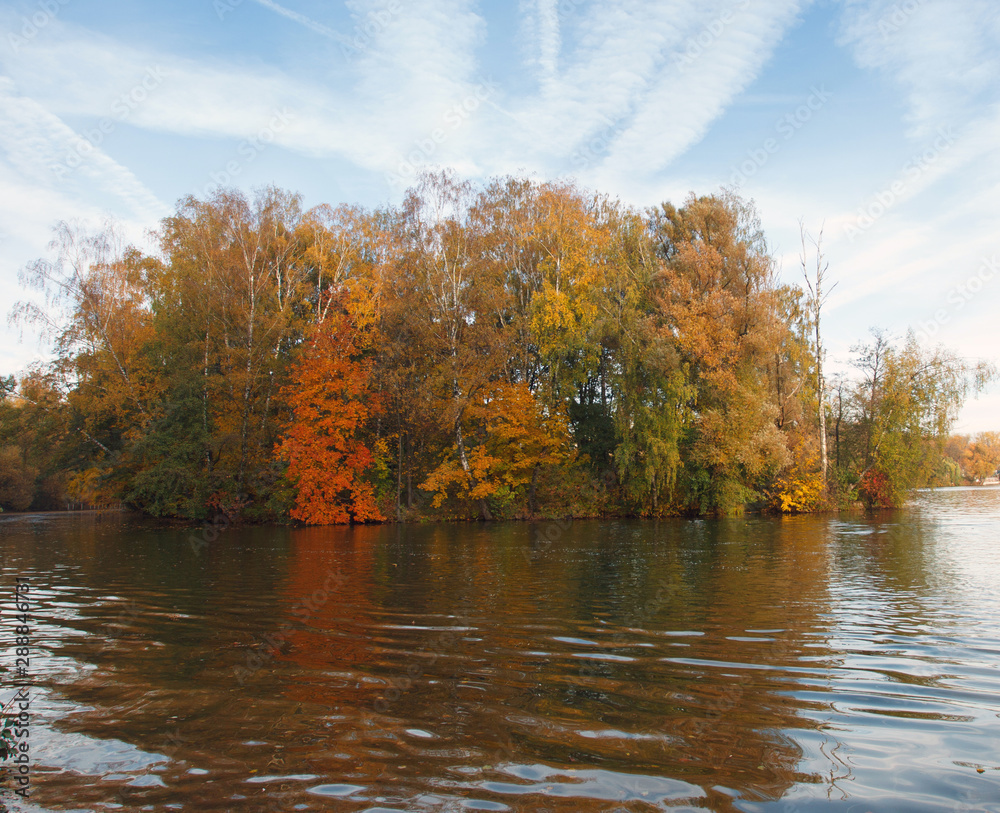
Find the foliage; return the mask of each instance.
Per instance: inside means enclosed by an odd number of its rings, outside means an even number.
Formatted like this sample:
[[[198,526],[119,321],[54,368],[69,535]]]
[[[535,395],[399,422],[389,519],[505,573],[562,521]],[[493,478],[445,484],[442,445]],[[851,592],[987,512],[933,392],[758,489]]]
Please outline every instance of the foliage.
[[[280,457],[288,462],[287,477],[294,485],[296,496],[290,516],[305,523],[315,525],[383,520],[377,508],[373,486],[365,477],[376,462],[372,452],[359,435],[378,405],[371,402],[370,384],[371,364],[361,356],[368,337],[357,328],[348,313],[332,313],[313,330],[291,372],[289,382],[280,394],[291,411],[278,451]]]
[[[964,454],[965,470],[973,481],[981,483],[988,478],[997,476],[1000,468],[1000,432],[983,432],[976,436],[975,440],[970,443]]]
[[[779,474],[770,490],[769,503],[774,511],[781,514],[812,512],[821,506],[826,489],[826,485],[818,468],[817,454],[804,452],[801,448],[792,449],[794,461]]]
[[[249,196],[232,189],[182,201],[159,225],[154,252],[127,245],[114,223],[92,231],[78,224],[57,224],[49,256],[28,265],[21,276],[40,304],[18,304],[14,317],[42,327],[53,343],[54,362],[0,382],[0,507],[26,509],[122,501],[148,514],[200,520],[219,512],[253,521],[291,519],[312,524],[431,518],[479,519],[554,516],[727,514],[753,507],[780,512],[820,510],[830,502],[896,506],[914,486],[964,477],[979,482],[1000,464],[996,434],[949,444],[948,434],[962,401],[990,379],[994,370],[879,333],[856,349],[855,375],[822,382],[817,295],[779,283],[754,204],[728,191],[642,212],[568,182],[499,177],[480,188],[444,171],[422,176],[397,207],[321,206],[303,212],[299,196],[269,187]],[[821,474],[824,439],[831,450],[828,477]]]
[[[15,717],[4,714],[2,728],[0,728],[0,759],[7,760],[15,751],[18,742],[15,735],[16,721]]]
[[[853,394],[854,422],[851,454],[857,473],[859,498],[868,507],[892,507],[901,505],[910,489],[929,483],[939,465],[950,429],[965,398],[983,387],[996,374],[992,367],[984,364],[970,365],[941,348],[926,350],[920,347],[911,333],[900,347],[881,331],[873,331],[871,343],[857,346],[855,365],[862,375]]]
[[[789,331],[780,318],[778,290],[774,281],[772,264],[753,209],[728,193],[720,197],[690,198],[681,210],[665,204],[653,219],[665,265],[656,296],[663,320],[662,332],[676,347],[692,391],[682,451],[686,462],[682,503],[689,511],[728,513],[756,497],[762,485],[777,474],[787,461],[786,441],[776,423],[779,411],[770,386],[769,367],[775,348]]]
[[[466,501],[490,500],[504,506],[518,497],[525,496],[543,467],[557,466],[569,456],[570,439],[567,420],[563,415],[551,415],[524,384],[498,384],[480,401],[469,406],[466,412],[464,436],[474,441],[467,446],[468,471],[451,451],[420,487],[433,494],[433,507],[440,507],[449,496]]]

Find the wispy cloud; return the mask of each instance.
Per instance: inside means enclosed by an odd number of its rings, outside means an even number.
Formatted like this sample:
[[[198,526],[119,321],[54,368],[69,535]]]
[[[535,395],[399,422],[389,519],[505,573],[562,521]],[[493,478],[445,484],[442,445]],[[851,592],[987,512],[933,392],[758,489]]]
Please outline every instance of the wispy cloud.
[[[677,0],[653,5],[637,0],[605,0],[571,7],[573,39],[564,41],[557,0],[531,0],[541,86],[534,92],[512,97],[501,87],[436,154],[437,160],[489,173],[521,168],[560,173],[588,170],[585,179],[615,188],[666,167],[700,138],[736,95],[752,81],[799,10],[799,0],[759,0],[750,6],[743,0]],[[487,29],[472,0],[417,0],[403,5],[394,24],[386,28],[354,64],[337,66],[343,81],[323,84],[271,68],[152,55],[167,65],[169,78],[130,123],[157,132],[241,138],[254,133],[275,109],[291,108],[295,121],[276,140],[283,148],[318,156],[341,156],[361,166],[381,171],[397,163],[415,141],[432,134],[449,112],[485,81],[477,57]],[[13,68],[18,82],[60,114],[99,115],[108,103],[105,88],[123,85],[150,61],[151,55],[61,23]],[[272,0],[254,1],[324,37],[344,41],[340,33]],[[693,64],[682,71],[677,58],[709,29],[713,40]],[[581,151],[597,137],[602,144],[581,163]],[[377,0],[355,3],[359,11],[377,8]],[[45,75],[44,86],[32,76]]]
[[[254,0],[254,2],[278,14],[304,26],[314,32],[344,45],[350,45],[349,39],[330,28],[304,15],[270,0]]]
[[[561,42],[560,33],[560,24],[558,8],[558,0],[537,0],[538,10],[538,36],[540,48],[539,61],[543,84],[549,84],[555,80],[558,70],[558,62]]]
[[[687,150],[702,139],[711,125],[743,90],[755,80],[789,27],[796,21],[802,5],[798,0],[772,0],[750,4],[732,2],[715,5],[716,17],[686,27],[680,45],[673,48],[671,57],[641,96],[632,121],[615,142],[598,176],[600,181],[611,183],[641,170],[646,177],[668,166]],[[688,56],[691,41],[697,45],[708,42],[691,60],[679,61],[676,55]]]
[[[924,137],[942,124],[957,126],[973,115],[977,105],[987,99],[996,99],[1000,72],[1000,8],[991,0],[967,0],[959,4],[948,0],[914,0],[906,4],[892,0],[870,0],[866,2],[850,2],[845,6],[840,43],[851,48],[857,62],[862,68],[878,70],[901,87],[909,104],[908,117],[913,138]]]
[[[513,99],[511,105],[522,124],[520,137],[509,138],[501,147],[510,164],[524,165],[524,155],[533,155],[539,164],[578,175],[586,182],[645,196],[655,194],[648,185],[641,189],[636,179],[654,176],[701,139],[734,98],[755,79],[803,5],[799,0],[716,0],[710,3],[681,0],[652,4],[634,0],[604,1],[577,7],[572,12],[572,38],[549,38],[550,50],[559,46],[558,73],[544,73],[550,80],[537,95]],[[543,31],[541,7],[534,2],[525,11],[535,30]],[[538,33],[538,54],[545,53],[543,37]]]
[[[907,153],[913,156],[903,171],[876,181],[870,196],[873,200],[897,181],[905,180],[888,209],[854,250],[844,253],[858,280],[838,292],[839,305],[853,304],[910,281],[925,284],[936,275],[948,279],[950,268],[977,264],[981,255],[1000,249],[993,229],[986,225],[1000,215],[1000,163],[995,147],[1000,140],[1000,11],[994,3],[977,0],[957,4],[941,0],[917,0],[906,4],[881,0],[847,3],[842,22],[841,44],[850,48],[859,67],[880,73],[900,87],[907,102]],[[856,223],[866,201],[859,201],[859,210],[838,213],[832,218],[833,234]],[[953,133],[954,142],[936,154],[932,144],[942,132]],[[933,158],[916,172],[923,156]]]
[[[54,170],[70,155],[81,156],[81,163],[78,172],[86,178],[88,183],[98,185],[108,195],[118,197],[135,216],[153,221],[167,213],[168,209],[130,170],[112,159],[98,146],[86,141],[60,119],[33,100],[17,93],[13,81],[0,76],[0,147],[5,151],[7,163],[23,178],[37,187],[52,188],[65,183],[75,183],[72,179],[63,178]]]

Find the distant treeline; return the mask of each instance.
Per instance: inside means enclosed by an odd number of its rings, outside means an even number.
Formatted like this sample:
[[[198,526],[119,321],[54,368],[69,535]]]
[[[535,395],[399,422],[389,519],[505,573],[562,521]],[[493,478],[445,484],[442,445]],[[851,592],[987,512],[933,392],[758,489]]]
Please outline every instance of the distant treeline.
[[[19,304],[14,317],[43,326],[54,341],[55,362],[5,382],[0,400],[0,505],[8,509],[123,503],[153,515],[200,519],[220,513],[253,521],[358,522],[381,520],[730,513],[751,507],[779,512],[810,511],[859,501],[869,506],[897,506],[912,487],[957,476],[942,457],[951,426],[964,398],[994,371],[877,331],[855,350],[856,377],[827,382],[819,398],[817,291],[780,284],[753,205],[728,192],[642,212],[569,183],[500,178],[481,188],[441,173],[424,176],[399,207],[320,206],[303,213],[298,195],[270,188],[250,199],[232,189],[185,200],[160,224],[155,257],[124,244],[114,224],[96,233],[64,222],[56,227],[51,256],[24,268],[24,284],[38,291],[37,304]],[[824,410],[829,465],[824,479],[819,411]]]

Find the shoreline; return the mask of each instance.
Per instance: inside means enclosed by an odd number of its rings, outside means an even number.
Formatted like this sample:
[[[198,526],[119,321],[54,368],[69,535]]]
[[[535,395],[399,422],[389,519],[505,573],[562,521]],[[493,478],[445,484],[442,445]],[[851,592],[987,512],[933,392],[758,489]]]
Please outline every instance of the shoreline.
[[[336,523],[325,525],[312,525],[293,520],[287,522],[273,521],[264,522],[234,521],[230,526],[308,528],[339,527],[456,524],[495,525],[507,523],[540,523],[588,521],[641,521],[731,519],[745,517],[771,518],[775,519],[810,516],[846,514],[870,514],[900,510],[906,507],[866,509],[858,503],[845,507],[835,507],[810,511],[779,513],[750,508],[737,513],[721,515],[668,514],[661,516],[646,516],[635,514],[582,515],[516,517],[488,520],[477,518],[460,519],[454,518],[418,518],[410,520],[398,520],[388,519],[382,522],[350,523]],[[0,511],[0,523],[6,518],[48,518],[78,516],[94,517],[112,515],[130,516],[162,527],[194,528],[213,524],[213,518],[197,520],[178,517],[157,517],[125,506],[119,507],[83,509],[55,509],[28,511]],[[922,487],[914,490],[913,494],[953,490],[1000,490],[1000,480],[993,478],[980,483],[955,486]]]

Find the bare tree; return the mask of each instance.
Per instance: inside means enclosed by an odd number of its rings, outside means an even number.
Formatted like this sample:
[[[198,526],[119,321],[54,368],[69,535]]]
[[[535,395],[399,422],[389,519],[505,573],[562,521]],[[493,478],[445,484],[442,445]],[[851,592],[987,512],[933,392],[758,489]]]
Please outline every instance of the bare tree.
[[[828,464],[825,410],[825,384],[823,372],[823,361],[824,353],[821,337],[821,314],[822,308],[836,284],[825,290],[826,275],[829,265],[822,252],[823,226],[821,226],[818,236],[814,239],[805,228],[804,223],[800,220],[800,233],[802,246],[801,265],[809,295],[808,302],[813,315],[815,335],[818,401],[819,432],[822,479],[826,484]],[[810,274],[807,246],[807,240],[815,251],[815,270]]]

